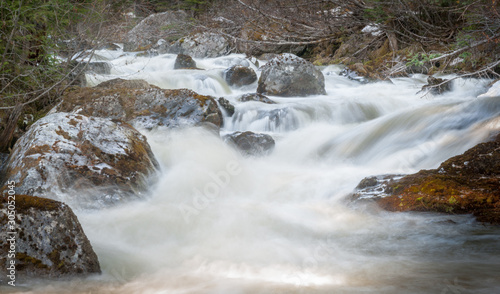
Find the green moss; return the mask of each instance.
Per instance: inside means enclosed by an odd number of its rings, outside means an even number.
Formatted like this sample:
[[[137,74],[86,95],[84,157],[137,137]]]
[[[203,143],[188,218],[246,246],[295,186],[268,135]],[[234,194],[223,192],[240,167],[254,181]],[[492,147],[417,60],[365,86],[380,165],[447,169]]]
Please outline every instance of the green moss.
[[[35,208],[38,210],[45,211],[52,211],[60,209],[62,203],[54,200],[34,196],[22,195],[16,195],[16,209],[17,213],[28,213],[28,209]],[[6,196],[1,198],[3,203],[6,203],[8,200]]]
[[[17,252],[16,255],[16,259],[26,264],[31,264],[35,267],[41,269],[45,269],[49,267],[46,265],[40,260],[30,256],[25,253],[19,252]]]

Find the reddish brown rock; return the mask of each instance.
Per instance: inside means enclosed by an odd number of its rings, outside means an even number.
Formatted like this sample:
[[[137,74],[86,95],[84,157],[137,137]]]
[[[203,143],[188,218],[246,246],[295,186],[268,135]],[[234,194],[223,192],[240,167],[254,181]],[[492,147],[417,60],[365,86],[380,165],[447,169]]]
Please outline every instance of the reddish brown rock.
[[[152,128],[158,126],[164,126],[168,127],[202,125],[210,122],[218,128],[222,125],[222,115],[213,97],[201,95],[193,91],[186,89],[165,90],[149,84],[142,80],[131,80],[116,79],[104,82],[93,88],[80,88],[66,93],[61,104],[53,111],[76,113],[89,116],[117,119],[145,128]]]
[[[423,170],[415,174],[409,175],[397,180],[387,180],[383,185],[387,196],[376,199],[379,206],[390,211],[427,211],[465,214],[470,213],[477,217],[477,221],[500,224],[500,134],[495,140],[480,144],[470,149],[463,154],[451,158],[441,164],[439,168],[431,170]]]

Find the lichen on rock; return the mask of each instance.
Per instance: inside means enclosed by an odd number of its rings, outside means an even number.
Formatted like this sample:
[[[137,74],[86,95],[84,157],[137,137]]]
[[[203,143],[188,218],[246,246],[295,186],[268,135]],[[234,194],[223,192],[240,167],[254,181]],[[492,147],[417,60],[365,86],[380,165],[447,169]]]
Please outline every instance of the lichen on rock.
[[[47,197],[73,204],[94,207],[99,207],[104,204],[109,204],[133,197],[137,197],[148,188],[150,182],[158,168],[158,164],[147,142],[146,138],[125,122],[96,117],[89,117],[77,114],[61,113],[55,113],[38,120],[23,137],[15,144],[6,169],[5,180],[16,181],[16,193],[22,194]],[[71,191],[87,191],[87,193],[75,193]]]
[[[212,124],[219,128],[222,124],[222,115],[213,97],[201,95],[191,90],[185,89],[165,90],[149,84],[142,80],[132,80],[114,79],[100,84],[93,88],[84,88],[69,92],[63,96],[63,101],[52,111],[77,113],[88,116],[102,117],[122,120],[142,128],[150,129],[159,126],[173,127],[186,126],[195,126],[207,124]]]
[[[479,221],[500,224],[500,134],[495,140],[479,144],[462,154],[451,158],[444,162],[436,169],[419,171],[418,173],[397,178],[389,177],[380,178],[376,181],[363,180],[362,183],[370,182],[370,187],[360,186],[354,198],[359,199],[380,187],[382,188],[375,199],[379,206],[390,211],[429,211],[449,213],[472,213]]]
[[[282,54],[270,60],[270,61],[263,66],[262,73],[258,82],[258,86],[257,93],[268,95],[285,96],[285,97],[294,96],[326,95],[325,84],[325,80],[322,72],[309,62],[292,54]]]
[[[0,265],[1,280],[5,279],[7,266],[11,260],[15,261],[17,280],[24,281],[32,277],[40,278],[95,274],[101,272],[98,259],[77,218],[70,207],[60,202],[48,199],[23,195],[15,195],[15,258],[9,258],[11,231],[7,216],[7,207],[8,200],[7,196],[0,197]]]

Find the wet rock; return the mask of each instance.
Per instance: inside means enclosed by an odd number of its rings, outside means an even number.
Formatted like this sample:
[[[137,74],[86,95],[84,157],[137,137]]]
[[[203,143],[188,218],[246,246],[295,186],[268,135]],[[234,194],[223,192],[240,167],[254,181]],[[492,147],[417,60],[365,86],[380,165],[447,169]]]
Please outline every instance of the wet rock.
[[[193,91],[186,89],[165,90],[149,84],[142,80],[131,80],[115,79],[100,84],[93,88],[83,88],[68,92],[62,97],[62,102],[52,111],[57,112],[73,112],[88,116],[102,117],[121,120],[149,129],[160,126],[174,127],[213,124],[218,129],[222,124],[222,115],[214,98],[209,96],[200,95]]]
[[[101,272],[98,259],[77,218],[70,207],[60,202],[48,199],[23,195],[15,195],[15,210],[14,224],[17,232],[15,242],[15,255],[10,258],[9,253],[11,245],[9,239],[11,230],[8,216],[11,210],[7,209],[9,199],[5,196],[0,198],[0,265],[0,272],[3,281],[8,274],[7,268],[11,260],[15,260],[16,274],[16,282],[26,281],[32,278],[42,278],[92,274]]]
[[[239,87],[251,84],[257,81],[257,76],[254,70],[248,67],[236,65],[231,67],[224,72],[224,77],[227,83],[231,86],[235,86]]]
[[[478,221],[500,224],[500,135],[493,141],[479,144],[462,154],[451,158],[441,164],[439,168],[430,170],[421,170],[420,172],[387,182],[386,187],[377,202],[379,206],[390,211],[428,211],[450,213],[469,213],[475,215]]]
[[[258,83],[257,93],[268,95],[285,96],[304,96],[326,94],[324,79],[322,72],[309,62],[292,54],[282,54],[277,57],[270,60],[267,64],[262,67],[262,73]]]
[[[256,101],[268,104],[276,104],[276,102],[275,102],[264,95],[257,93],[247,93],[249,94],[245,94],[237,98],[237,100],[241,102]]]
[[[230,143],[234,144],[243,154],[248,155],[262,155],[269,154],[274,149],[275,143],[274,139],[270,135],[264,134],[259,134],[247,131],[248,132],[238,132],[228,135],[224,137],[224,141]]]
[[[368,187],[372,187],[378,184],[378,182],[377,177],[371,176],[373,177],[368,177],[363,179],[358,185],[356,188],[356,189],[361,190],[359,189],[364,189]]]
[[[373,176],[364,178],[357,186],[354,193],[348,198],[353,201],[366,200],[377,200],[383,197],[388,196],[391,192],[390,184],[397,180],[402,178],[404,175],[382,175],[378,176]]]
[[[427,80],[428,83],[422,87],[421,91],[425,92],[430,91],[430,93],[434,94],[435,95],[439,95],[449,91],[451,91],[451,82],[440,78],[436,78],[432,76],[429,76]]]
[[[219,34],[207,32],[203,32],[205,33],[200,33],[190,36],[185,37],[177,41],[168,48],[168,53],[177,54],[184,54],[189,55],[195,58],[211,58],[223,56],[229,54],[231,50],[229,41],[223,36]]]
[[[364,67],[354,67],[354,66],[350,68],[348,67],[344,68],[340,73],[340,76],[344,76],[351,80],[359,82],[362,84],[366,84],[370,82],[370,80],[365,77],[369,74],[368,73]]]
[[[149,49],[155,45],[157,45],[160,39],[167,40],[174,38],[180,34],[183,34],[187,28],[188,16],[186,12],[182,11],[168,11],[161,13],[153,14],[144,19],[131,30],[127,34],[126,41],[124,45],[124,51],[141,51]]]
[[[183,54],[178,54],[175,61],[174,68],[175,69],[196,69],[196,63],[192,58],[191,56]]]
[[[57,113],[47,116],[35,122],[24,136],[15,144],[8,162],[5,177],[6,181],[15,181],[17,194],[21,194],[51,198],[63,201],[71,205],[80,205],[86,207],[98,207],[140,197],[143,192],[147,190],[153,177],[158,169],[158,164],[145,137],[129,125],[125,123],[97,117],[89,117],[79,114]]]
[[[234,113],[235,111],[235,107],[226,99],[221,97],[221,98],[218,99],[219,104],[227,113],[227,115],[231,117]]]

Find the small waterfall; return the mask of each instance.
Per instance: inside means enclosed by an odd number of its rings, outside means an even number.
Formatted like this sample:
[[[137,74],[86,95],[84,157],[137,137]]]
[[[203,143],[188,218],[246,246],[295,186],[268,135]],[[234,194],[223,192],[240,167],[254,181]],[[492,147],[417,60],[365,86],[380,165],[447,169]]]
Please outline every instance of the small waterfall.
[[[500,129],[500,100],[496,98],[475,98],[486,90],[487,80],[454,80],[451,92],[438,96],[417,94],[427,78],[421,75],[365,85],[338,75],[341,69],[335,65],[324,68],[327,96],[281,98],[268,97],[278,103],[238,102],[238,95],[256,91],[256,84],[246,88],[230,88],[222,78],[223,70],[234,64],[248,62],[242,55],[236,55],[195,61],[202,70],[173,70],[174,55],[147,57],[122,52],[111,54],[108,60],[113,66],[112,74],[88,76],[93,84],[112,78],[143,79],[161,87],[174,88],[186,87],[203,94],[224,97],[236,106],[234,116],[225,118],[223,133],[246,130],[271,134],[277,142],[273,153],[265,157],[244,157],[210,131],[200,128],[143,131],[162,167],[160,179],[147,199],[100,211],[75,211],[99,257],[103,270],[103,276],[83,281],[62,282],[61,288],[80,289],[102,293],[451,293],[451,289],[491,294],[500,284],[500,245],[498,228],[478,225],[471,216],[384,212],[374,207],[350,207],[344,200],[363,177],[389,173],[409,173],[438,166],[443,160],[463,152]],[[48,293],[58,287],[44,285],[42,281],[36,293]]]

